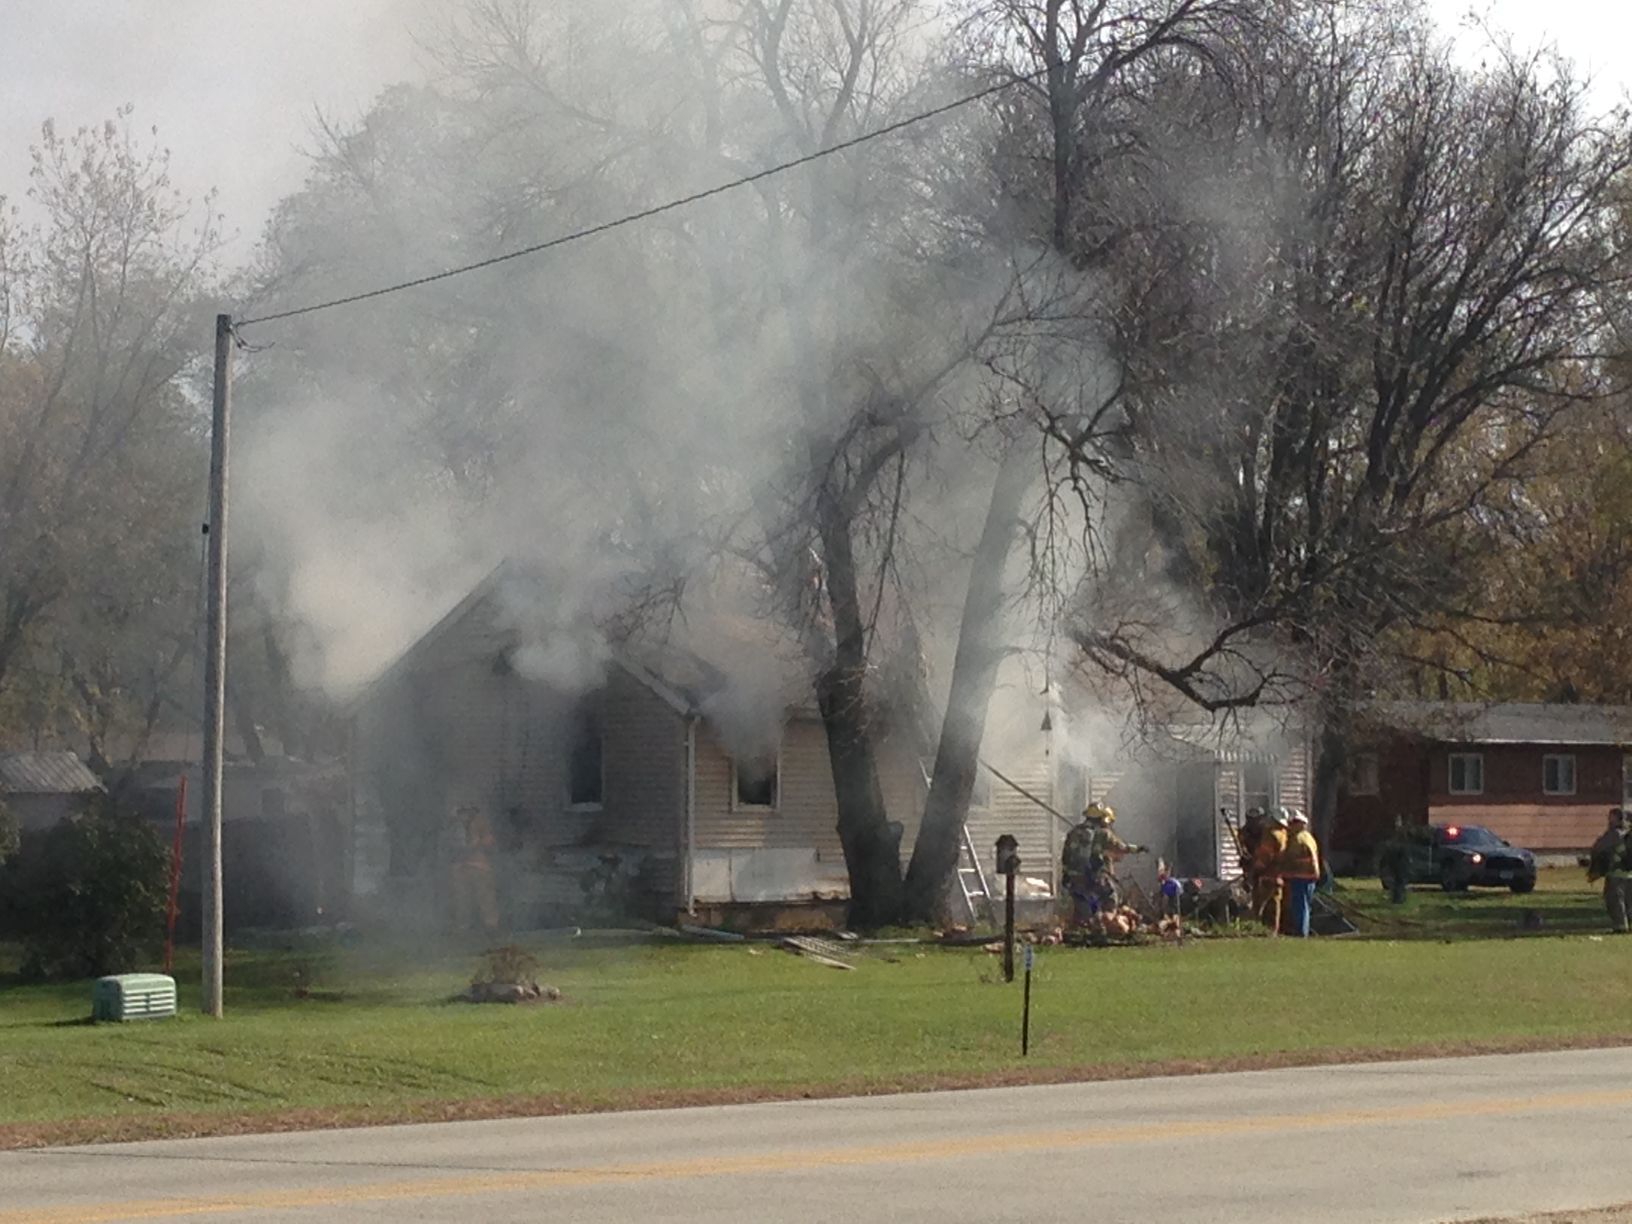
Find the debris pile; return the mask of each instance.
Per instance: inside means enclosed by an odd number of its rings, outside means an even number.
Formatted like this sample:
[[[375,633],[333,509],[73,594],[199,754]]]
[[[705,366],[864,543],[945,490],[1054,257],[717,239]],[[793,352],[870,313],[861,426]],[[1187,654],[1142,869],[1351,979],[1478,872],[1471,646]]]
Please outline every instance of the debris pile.
[[[520,982],[474,982],[458,997],[460,1001],[474,1003],[500,1003],[515,1004],[559,1001],[562,997],[561,991],[553,986],[540,984],[535,981]]]
[[[1128,904],[1116,908],[1095,912],[1067,930],[1064,941],[1068,944],[1103,944],[1113,942],[1137,942],[1150,925],[1142,913]]]
[[[481,964],[468,987],[455,998],[461,1002],[518,1004],[560,1001],[563,995],[555,986],[542,985],[535,979],[539,961],[530,953],[515,944],[489,950],[483,956]]]

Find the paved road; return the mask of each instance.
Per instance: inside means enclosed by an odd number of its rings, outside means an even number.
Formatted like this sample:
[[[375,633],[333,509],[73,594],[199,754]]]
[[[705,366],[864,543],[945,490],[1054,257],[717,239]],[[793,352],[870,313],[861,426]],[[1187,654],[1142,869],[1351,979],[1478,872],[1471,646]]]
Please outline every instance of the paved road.
[[[1121,1082],[572,1117],[445,1124],[0,1153],[0,1224],[186,1219],[214,1221],[427,1220],[490,1224],[548,1219],[589,1222],[741,1220],[764,1224],[810,1220],[1187,1222],[1438,1221],[1498,1213],[1595,1206],[1632,1200],[1632,1049],[1421,1061]]]

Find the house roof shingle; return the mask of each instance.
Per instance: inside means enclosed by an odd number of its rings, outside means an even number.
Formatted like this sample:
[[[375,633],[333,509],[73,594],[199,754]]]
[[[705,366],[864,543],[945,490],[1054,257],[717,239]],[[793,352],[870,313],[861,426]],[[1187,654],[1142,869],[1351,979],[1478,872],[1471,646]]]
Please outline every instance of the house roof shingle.
[[[101,792],[104,788],[100,780],[74,753],[67,751],[33,751],[0,754],[0,794],[24,795],[29,794],[84,794]]]
[[[1398,730],[1411,731],[1446,742],[1463,743],[1610,746],[1632,745],[1632,707],[1572,704],[1397,701],[1378,703],[1371,711],[1373,719]]]

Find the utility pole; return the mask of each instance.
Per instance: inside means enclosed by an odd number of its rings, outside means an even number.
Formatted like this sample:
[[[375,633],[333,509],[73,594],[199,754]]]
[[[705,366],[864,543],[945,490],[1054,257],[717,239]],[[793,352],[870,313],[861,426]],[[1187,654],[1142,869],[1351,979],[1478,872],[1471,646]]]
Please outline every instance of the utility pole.
[[[212,434],[208,523],[207,632],[205,667],[205,709],[203,755],[204,804],[202,1010],[217,1018],[223,1015],[223,950],[222,815],[226,643],[228,434],[233,336],[231,315],[219,314],[216,320],[212,407]]]

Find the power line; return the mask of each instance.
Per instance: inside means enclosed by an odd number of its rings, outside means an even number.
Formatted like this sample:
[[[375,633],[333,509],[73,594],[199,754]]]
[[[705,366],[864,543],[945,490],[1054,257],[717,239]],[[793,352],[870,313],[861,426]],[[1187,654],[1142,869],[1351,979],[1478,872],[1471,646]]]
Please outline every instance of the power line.
[[[237,327],[273,322],[382,297],[543,252],[643,221],[772,177],[922,123],[1045,75],[1047,68],[1019,75],[933,108],[912,115],[804,155],[703,190],[500,255],[390,285],[300,307],[237,321]]]

